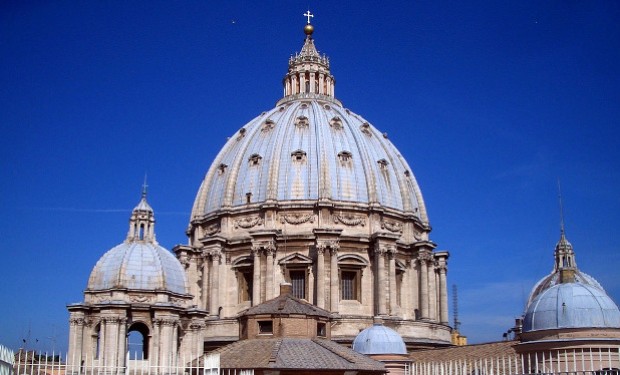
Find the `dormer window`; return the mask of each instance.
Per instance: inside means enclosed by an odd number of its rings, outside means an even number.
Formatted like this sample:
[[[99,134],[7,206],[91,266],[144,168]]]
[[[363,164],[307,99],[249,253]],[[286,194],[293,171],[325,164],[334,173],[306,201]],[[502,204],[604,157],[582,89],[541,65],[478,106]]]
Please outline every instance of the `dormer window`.
[[[249,159],[249,162],[250,166],[258,166],[260,163],[262,159],[262,158],[260,155],[256,154],[252,154]]]
[[[275,127],[275,123],[273,120],[269,119],[267,119],[263,124],[261,130],[263,132],[267,132],[271,130]]]
[[[389,163],[388,162],[386,159],[381,159],[376,163],[378,163],[381,170],[386,170]]]
[[[301,150],[296,150],[298,151],[295,151],[291,154],[293,162],[295,162],[302,163],[306,161],[306,152]]]
[[[372,134],[370,130],[370,124],[367,122],[366,122],[360,126],[361,131],[368,136],[372,136]]]
[[[222,163],[218,166],[218,171],[219,175],[220,175],[224,174],[228,166],[226,164]]]
[[[298,118],[295,121],[295,123],[296,127],[300,128],[304,128],[309,126],[309,119],[305,116],[301,115],[303,116],[296,117]]]
[[[351,166],[352,158],[352,153],[348,151],[340,151],[342,152],[338,153],[338,157],[342,166]]]
[[[337,115],[330,120],[330,125],[333,129],[337,130],[341,130],[343,126],[342,123],[342,121]]]
[[[237,141],[238,140],[242,139],[245,135],[246,134],[246,130],[245,128],[241,128],[239,131],[239,136],[237,137]]]

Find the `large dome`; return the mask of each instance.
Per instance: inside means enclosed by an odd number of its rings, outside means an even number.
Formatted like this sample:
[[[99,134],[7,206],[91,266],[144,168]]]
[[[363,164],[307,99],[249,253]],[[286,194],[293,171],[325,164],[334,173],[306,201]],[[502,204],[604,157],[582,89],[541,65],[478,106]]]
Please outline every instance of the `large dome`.
[[[314,47],[313,38],[308,38],[300,55],[293,57],[289,63],[289,73],[285,79],[285,97],[279,101],[276,107],[259,115],[232,135],[212,164],[199,190],[193,207],[192,218],[199,218],[216,212],[268,202],[288,202],[299,204],[323,201],[347,205],[363,205],[359,208],[381,207],[412,215],[423,223],[428,222],[421,192],[410,167],[395,146],[388,140],[387,135],[378,130],[362,117],[345,108],[333,96],[333,83],[329,74],[327,58],[320,56]],[[291,71],[304,68],[312,63],[320,73],[318,78],[310,77],[305,90],[292,80],[298,79]]]
[[[562,283],[551,287],[540,293],[529,305],[524,316],[523,332],[564,328],[620,328],[620,312],[617,306],[603,290],[593,286],[579,283]]]

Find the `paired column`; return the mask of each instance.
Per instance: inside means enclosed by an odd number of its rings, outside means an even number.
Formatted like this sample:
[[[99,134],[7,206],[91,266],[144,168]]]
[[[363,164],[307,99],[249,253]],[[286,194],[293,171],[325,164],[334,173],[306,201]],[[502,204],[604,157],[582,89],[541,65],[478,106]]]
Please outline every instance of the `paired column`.
[[[211,254],[212,263],[211,278],[211,289],[210,308],[209,313],[211,316],[215,316],[219,315],[219,282],[220,284],[219,275],[219,271],[221,260],[221,253],[218,251],[212,251]]]
[[[325,260],[324,255],[327,248],[324,244],[320,244],[316,246],[317,250],[317,276],[316,280],[317,284],[317,306],[320,308],[325,308]]]
[[[330,300],[330,311],[334,313],[338,313],[339,295],[339,291],[338,258],[337,260],[339,246],[336,244],[330,244],[330,293],[331,291]]]
[[[396,315],[397,311],[397,297],[396,278],[395,255],[395,249],[392,247],[388,247],[387,251],[388,261],[388,269],[389,293],[389,297],[390,315]]]
[[[252,305],[255,306],[259,304],[261,300],[260,296],[261,288],[260,282],[261,283],[260,271],[261,265],[261,256],[260,247],[256,246],[252,246],[253,262],[253,278],[252,301]]]
[[[208,295],[209,287],[209,258],[208,253],[205,249],[202,254],[202,275],[201,302],[203,310],[209,311],[209,293]]]
[[[274,260],[275,248],[270,247],[265,249],[266,255],[266,283],[265,290],[266,288],[265,299],[268,300],[274,298],[273,293],[274,289],[273,282],[273,266]]]
[[[72,370],[77,372],[80,369],[74,367],[80,365],[83,355],[84,333],[84,327],[86,322],[83,313],[73,313],[72,311],[70,319],[70,330],[69,335],[70,339],[68,360],[71,366],[73,366]]]
[[[421,315],[423,319],[429,319],[429,290],[428,263],[432,257],[431,253],[425,251],[420,253],[418,259],[420,266],[420,293]]]
[[[377,311],[378,315],[387,315],[386,300],[386,282],[385,261],[385,257],[386,249],[378,244],[375,244],[375,257],[377,265]]]

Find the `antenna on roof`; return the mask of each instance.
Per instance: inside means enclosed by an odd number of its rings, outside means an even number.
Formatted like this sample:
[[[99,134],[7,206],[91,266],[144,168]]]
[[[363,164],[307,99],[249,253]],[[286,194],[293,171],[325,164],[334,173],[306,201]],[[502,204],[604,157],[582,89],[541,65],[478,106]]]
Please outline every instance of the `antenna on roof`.
[[[453,296],[453,312],[454,320],[453,327],[454,325],[454,330],[459,331],[459,328],[461,323],[458,318],[458,295],[457,288],[456,284],[453,284],[452,288]]]

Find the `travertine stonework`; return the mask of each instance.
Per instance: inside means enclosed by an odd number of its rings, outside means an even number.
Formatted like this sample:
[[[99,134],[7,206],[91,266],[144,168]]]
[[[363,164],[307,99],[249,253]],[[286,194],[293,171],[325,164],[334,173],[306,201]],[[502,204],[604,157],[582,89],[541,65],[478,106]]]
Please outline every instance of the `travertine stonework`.
[[[373,316],[381,316],[385,323],[402,335],[409,346],[444,345],[450,342],[446,280],[448,252],[434,252],[435,244],[429,240],[430,227],[421,192],[410,167],[388,138],[362,117],[345,108],[334,96],[335,80],[330,71],[329,59],[317,52],[310,30],[300,53],[290,58],[288,71],[283,80],[284,96],[274,108],[261,114],[234,133],[211,165],[197,194],[188,230],[189,244],[173,249],[185,267],[194,304],[209,313],[205,335],[206,344],[215,346],[238,339],[236,316],[244,309],[275,297],[280,282],[292,282],[295,295],[331,312],[334,317],[332,339],[349,344],[362,329],[372,326]]]
[[[92,271],[82,303],[70,305],[70,359],[75,363],[123,367],[127,361],[128,335],[137,332],[142,336],[142,359],[164,371],[169,367],[240,339],[238,318],[243,312],[277,296],[280,283],[291,283],[292,295],[330,313],[330,339],[349,345],[360,331],[371,326],[376,317],[401,335],[409,348],[450,345],[446,276],[448,251],[434,251],[436,245],[428,238],[431,230],[422,195],[411,168],[385,134],[345,107],[334,96],[335,83],[327,56],[318,54],[312,36],[313,27],[305,26],[306,37],[301,52],[290,58],[284,81],[284,96],[273,108],[250,121],[231,137],[209,168],[196,197],[187,234],[190,242],[173,248],[176,257],[155,242],[154,213],[146,201],[146,191],[131,216],[129,232],[125,242],[104,254]]]

